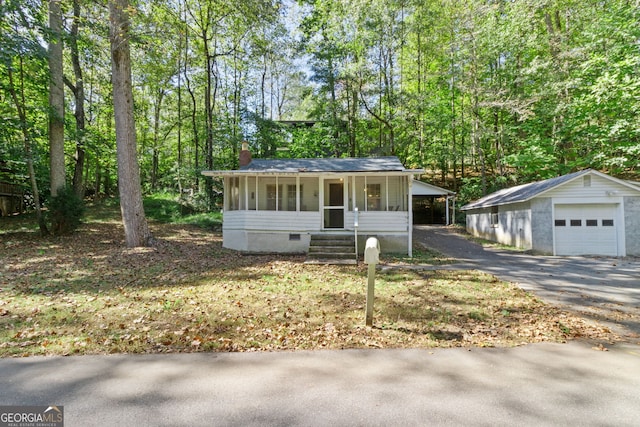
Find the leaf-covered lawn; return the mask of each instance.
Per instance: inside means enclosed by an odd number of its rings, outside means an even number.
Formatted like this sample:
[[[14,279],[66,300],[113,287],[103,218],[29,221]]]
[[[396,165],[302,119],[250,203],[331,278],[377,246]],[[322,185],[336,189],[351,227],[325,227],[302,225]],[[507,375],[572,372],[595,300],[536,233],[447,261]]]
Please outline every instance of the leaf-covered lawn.
[[[576,337],[603,340],[611,339],[610,332],[546,304],[512,285],[497,281],[493,276],[473,271],[416,271],[400,267],[377,271],[373,329],[363,326],[367,274],[366,266],[304,266],[304,257],[275,255],[249,256],[221,248],[221,234],[186,225],[152,224],[157,243],[155,248],[125,249],[121,223],[115,218],[94,218],[86,222],[74,236],[42,239],[31,231],[0,232],[0,356],[70,354],[288,350],[330,348],[373,348],[479,346],[511,346],[540,341],[562,341]]]

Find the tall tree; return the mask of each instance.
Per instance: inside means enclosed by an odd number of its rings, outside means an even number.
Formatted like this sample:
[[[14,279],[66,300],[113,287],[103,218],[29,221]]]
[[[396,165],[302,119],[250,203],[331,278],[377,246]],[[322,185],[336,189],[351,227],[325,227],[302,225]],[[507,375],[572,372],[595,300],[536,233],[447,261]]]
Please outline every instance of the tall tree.
[[[85,96],[83,75],[78,44],[80,23],[81,19],[81,9],[79,0],[73,0],[73,20],[70,33],[69,41],[71,53],[71,59],[74,76],[74,82],[66,81],[67,85],[74,94],[74,105],[75,109],[74,114],[76,125],[76,147],[75,162],[73,178],[73,190],[78,197],[83,198],[84,194],[84,189],[83,176],[85,157]]]
[[[131,10],[127,0],[109,0],[110,20],[110,33],[113,97],[115,119],[118,172],[118,182],[122,217],[124,226],[125,240],[128,247],[150,246],[152,238],[144,213],[140,180],[140,170],[137,158],[137,149],[132,86],[131,77],[131,63],[129,39],[130,31],[130,21],[129,16]]]
[[[56,197],[59,190],[65,187],[64,131],[64,97],[63,64],[62,19],[60,0],[49,0],[49,69],[50,73],[49,84],[49,133],[50,155],[50,185],[52,197]],[[55,223],[52,228],[57,228]]]

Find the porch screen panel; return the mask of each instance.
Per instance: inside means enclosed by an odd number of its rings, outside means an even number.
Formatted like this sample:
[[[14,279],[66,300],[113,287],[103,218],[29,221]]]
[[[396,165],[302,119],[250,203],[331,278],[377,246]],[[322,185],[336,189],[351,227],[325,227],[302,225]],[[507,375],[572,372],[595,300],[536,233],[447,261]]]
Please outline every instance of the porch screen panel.
[[[239,199],[238,208],[240,210],[246,210],[247,208],[247,201],[246,196],[247,186],[246,177],[242,176],[244,177],[238,177],[238,182],[239,186],[238,187],[239,191],[238,198]]]
[[[256,210],[257,204],[257,198],[256,177],[248,177],[247,182],[248,205],[247,210]]]
[[[282,189],[274,176],[274,178],[268,177],[260,178],[258,194],[259,192],[258,206],[259,210],[275,210],[282,205]]]
[[[227,179],[227,210],[231,211],[239,209],[240,199],[240,179],[237,177],[231,177]]]
[[[371,177],[367,177],[366,190],[366,199],[367,211],[382,211],[386,210],[386,179],[383,177]]]
[[[296,183],[296,179],[288,177],[286,178],[279,178],[278,181],[279,188],[281,188],[283,193],[278,199],[282,201],[279,204],[278,210],[285,211],[296,211],[297,189]]]
[[[317,177],[313,178],[309,177],[300,177],[300,211],[319,211],[319,180]]]
[[[389,211],[407,211],[407,196],[406,192],[407,184],[407,178],[403,176],[392,176],[388,178],[389,187],[388,190]]]
[[[355,184],[354,183],[355,193],[355,207],[358,207],[359,211],[366,211],[366,202],[365,204],[366,196],[366,187],[365,183],[366,181],[365,177],[361,176],[357,176],[354,178]]]

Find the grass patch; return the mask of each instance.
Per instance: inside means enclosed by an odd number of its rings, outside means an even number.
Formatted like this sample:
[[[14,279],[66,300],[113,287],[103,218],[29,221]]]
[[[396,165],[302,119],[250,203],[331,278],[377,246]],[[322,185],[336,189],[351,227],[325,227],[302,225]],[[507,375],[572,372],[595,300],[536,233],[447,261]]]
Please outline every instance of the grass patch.
[[[511,346],[544,340],[559,341],[578,336],[595,338],[605,336],[606,332],[554,307],[548,306],[513,285],[498,281],[493,276],[473,271],[421,271],[400,265],[377,272],[373,329],[363,326],[368,266],[304,266],[302,256],[247,256],[221,247],[221,234],[189,225],[152,222],[150,226],[158,244],[152,248],[126,249],[117,206],[88,206],[87,219],[73,236],[40,238],[35,231],[8,232],[0,235],[3,262],[0,268],[0,356],[9,356],[212,351],[250,351],[312,349],[480,346]]]
[[[222,213],[218,211],[205,213],[197,212],[185,202],[180,200],[177,196],[169,193],[158,193],[144,197],[143,203],[146,217],[151,221],[179,224],[192,225],[207,229],[220,230],[222,223]],[[107,198],[96,202],[86,201],[87,209],[80,220],[85,223],[121,223],[119,198]],[[38,227],[35,213],[30,213],[0,218],[0,235],[19,231],[26,232],[37,231]]]
[[[222,222],[222,215],[220,212],[206,213],[199,213],[187,203],[175,195],[167,193],[157,193],[145,197],[143,202],[146,216],[150,219],[164,223],[188,224],[211,229],[220,229]]]
[[[455,262],[455,260],[439,252],[429,248],[418,242],[414,242],[414,246],[412,252],[412,257],[409,257],[405,254],[397,254],[383,255],[384,260],[386,263],[402,265],[404,264],[409,265],[419,265],[423,264],[438,265],[450,264],[450,263]]]

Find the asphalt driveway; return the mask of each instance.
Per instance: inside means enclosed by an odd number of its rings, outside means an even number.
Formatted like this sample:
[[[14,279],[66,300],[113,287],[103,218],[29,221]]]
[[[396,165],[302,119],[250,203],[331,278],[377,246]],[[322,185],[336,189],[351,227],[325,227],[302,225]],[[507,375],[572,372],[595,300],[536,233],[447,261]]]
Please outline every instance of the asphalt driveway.
[[[470,240],[461,234],[459,229],[453,227],[431,226],[415,226],[414,231],[414,240],[425,246],[457,259],[459,262],[445,268],[477,269],[491,273],[500,279],[518,284],[522,288],[532,292],[547,302],[563,306],[608,326],[632,341],[638,342],[640,338],[640,259],[631,257],[623,258],[542,256],[529,254],[519,251],[483,246]]]

